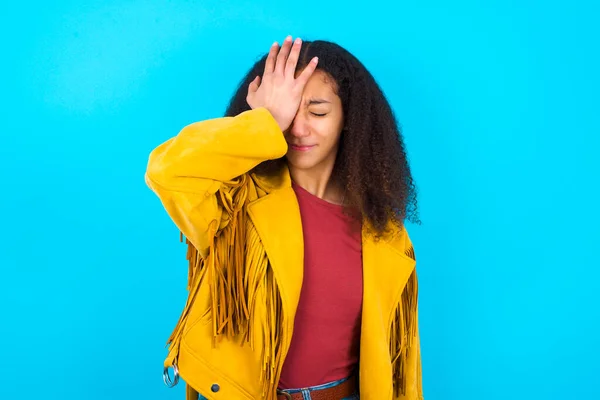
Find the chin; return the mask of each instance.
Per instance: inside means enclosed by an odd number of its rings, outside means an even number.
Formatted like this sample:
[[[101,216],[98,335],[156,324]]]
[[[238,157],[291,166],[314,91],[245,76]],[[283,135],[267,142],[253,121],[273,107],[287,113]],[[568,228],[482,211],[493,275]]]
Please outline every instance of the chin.
[[[295,169],[306,170],[314,168],[318,163],[311,157],[300,157],[287,155],[286,158],[289,166],[295,168]]]

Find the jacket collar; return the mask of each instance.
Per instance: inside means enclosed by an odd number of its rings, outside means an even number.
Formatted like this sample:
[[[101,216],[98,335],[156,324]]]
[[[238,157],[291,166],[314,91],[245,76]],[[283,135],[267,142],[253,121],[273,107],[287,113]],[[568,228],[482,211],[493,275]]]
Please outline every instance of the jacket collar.
[[[258,187],[264,191],[268,194],[280,189],[291,188],[292,184],[291,177],[287,163],[283,163],[280,169],[274,173],[269,175],[262,175],[255,173],[252,174],[253,179]]]
[[[265,191],[267,195],[279,190],[291,188],[292,184],[291,176],[286,162],[275,174],[267,176],[263,175],[253,174],[253,178],[258,187]],[[392,224],[389,224],[387,231],[390,232],[379,239],[400,252],[405,252],[408,247],[405,228],[400,229]],[[375,244],[375,240],[371,238],[366,229],[363,229],[363,244]],[[287,204],[292,207],[298,207],[297,202]],[[280,198],[280,196],[276,196],[268,201],[269,202]],[[266,197],[261,200],[267,200]],[[297,217],[300,217],[299,212]],[[280,209],[279,205],[277,208]]]

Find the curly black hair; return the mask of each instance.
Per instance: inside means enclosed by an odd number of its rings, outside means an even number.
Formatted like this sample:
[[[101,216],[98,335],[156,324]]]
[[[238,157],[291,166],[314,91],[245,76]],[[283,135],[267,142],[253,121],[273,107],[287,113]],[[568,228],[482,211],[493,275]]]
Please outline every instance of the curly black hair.
[[[345,191],[345,205],[363,215],[378,236],[384,234],[391,223],[401,228],[405,220],[418,224],[417,192],[410,168],[401,131],[390,105],[375,79],[362,63],[348,51],[339,45],[329,41],[303,41],[297,71],[303,69],[314,56],[320,58],[317,68],[333,78],[335,92],[340,97],[344,113],[344,125],[332,177]],[[253,65],[240,83],[226,110],[225,116],[234,116],[251,109],[246,100],[249,85],[256,76],[262,76],[268,52]],[[263,162],[254,171],[265,175],[278,169],[284,159]]]

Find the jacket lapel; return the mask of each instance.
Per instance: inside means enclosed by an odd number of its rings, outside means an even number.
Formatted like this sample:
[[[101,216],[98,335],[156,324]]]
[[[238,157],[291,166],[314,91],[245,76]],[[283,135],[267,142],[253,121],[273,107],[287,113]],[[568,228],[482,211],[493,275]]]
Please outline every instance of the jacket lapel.
[[[270,262],[282,299],[282,305],[286,316],[294,316],[296,311],[302,285],[304,256],[303,234],[298,202],[293,188],[290,186],[275,190],[248,205],[248,213],[257,230]]]
[[[370,388],[378,393],[368,393],[364,400],[391,399],[393,387],[390,378],[392,371],[391,363],[384,360],[390,360],[389,333],[393,312],[400,301],[401,294],[415,266],[415,261],[406,254],[406,243],[404,231],[396,232],[393,239],[375,241],[363,231],[363,309],[361,325],[360,368],[359,378],[361,386]]]
[[[364,287],[367,292],[373,290],[373,295],[376,297],[380,307],[392,306],[396,304],[399,298],[401,292],[408,280],[415,266],[415,260],[408,256],[405,244],[405,231],[397,231],[393,238],[375,240],[363,232],[363,271]]]

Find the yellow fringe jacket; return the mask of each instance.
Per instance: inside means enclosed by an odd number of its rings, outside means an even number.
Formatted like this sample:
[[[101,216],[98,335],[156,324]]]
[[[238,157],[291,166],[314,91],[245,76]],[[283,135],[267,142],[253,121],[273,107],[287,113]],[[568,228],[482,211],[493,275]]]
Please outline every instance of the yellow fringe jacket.
[[[212,400],[229,400],[276,399],[276,388],[294,328],[294,318],[303,280],[303,237],[299,210],[287,166],[277,176],[263,177],[252,172],[253,168],[263,161],[284,157],[288,146],[276,122],[266,109],[258,108],[233,117],[218,118],[190,124],[177,135],[154,149],[150,154],[145,179],[185,238],[188,246],[187,258],[189,262],[188,299],[180,318],[168,342],[169,352],[164,364],[166,369],[172,367],[187,384],[187,395],[190,399],[198,392]],[[421,362],[418,329],[417,286],[414,251],[406,230],[395,228],[392,234],[376,241],[363,229],[363,304],[361,328],[359,378],[361,400],[423,399],[421,380]]]

